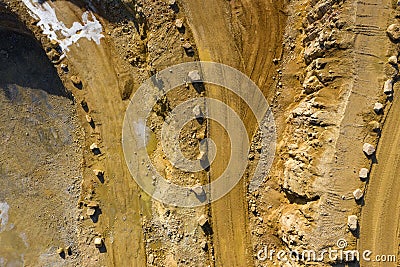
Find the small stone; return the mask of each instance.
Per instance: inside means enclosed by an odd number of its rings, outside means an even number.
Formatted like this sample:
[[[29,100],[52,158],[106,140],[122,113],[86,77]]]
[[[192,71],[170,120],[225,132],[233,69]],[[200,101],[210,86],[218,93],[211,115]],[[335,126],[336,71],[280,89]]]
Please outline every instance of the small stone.
[[[400,26],[397,24],[391,24],[387,29],[387,31],[386,31],[389,37],[392,41],[399,41],[400,39]]]
[[[187,50],[192,49],[192,45],[188,42],[185,42],[182,46],[183,48]]]
[[[208,218],[204,215],[201,215],[197,221],[198,223],[201,227],[205,226],[208,222]]]
[[[364,180],[368,178],[369,170],[366,168],[361,168],[359,172],[359,178]]]
[[[70,77],[70,79],[75,86],[78,87],[82,85],[82,82],[80,78],[74,75]]]
[[[88,208],[86,214],[88,216],[93,216],[95,214],[96,210],[95,208]]]
[[[391,95],[393,92],[393,81],[390,79],[389,79],[385,81],[384,86],[384,93],[387,95]]]
[[[103,245],[103,239],[99,237],[98,237],[94,239],[94,243],[97,248],[101,248]]]
[[[65,249],[65,250],[69,256],[70,255],[72,254],[71,246],[67,246]]]
[[[377,132],[379,132],[380,128],[380,123],[376,121],[372,121],[368,123],[368,124],[372,131]]]
[[[183,28],[183,23],[182,19],[176,19],[175,22],[175,26],[179,29]]]
[[[188,74],[188,77],[191,82],[201,82],[201,78],[200,74],[198,70],[192,70],[194,71],[190,71]]]
[[[388,58],[388,63],[393,65],[397,65],[398,61],[397,57],[396,56],[392,56]]]
[[[169,0],[168,3],[170,6],[174,6],[176,4],[176,0]]]
[[[86,117],[86,121],[89,123],[92,123],[93,121],[93,119],[90,115],[86,114],[85,117]]]
[[[355,199],[355,200],[359,200],[363,197],[363,193],[360,189],[356,189],[353,193],[353,195]]]
[[[199,105],[197,105],[193,108],[192,112],[193,110],[193,114],[194,114],[196,119],[199,119],[203,117],[203,115],[201,109]]]
[[[90,145],[90,148],[93,152],[93,150],[97,150],[98,148],[97,144],[96,143],[92,143],[94,144]]]
[[[376,150],[374,146],[368,143],[364,143],[363,148],[363,152],[368,156],[370,156],[374,154]]]
[[[382,113],[384,107],[382,103],[376,102],[378,103],[375,103],[374,107],[374,111],[378,114]]]
[[[358,217],[355,215],[352,215],[348,216],[348,223],[347,223],[350,230],[352,231],[356,231],[358,226]]]

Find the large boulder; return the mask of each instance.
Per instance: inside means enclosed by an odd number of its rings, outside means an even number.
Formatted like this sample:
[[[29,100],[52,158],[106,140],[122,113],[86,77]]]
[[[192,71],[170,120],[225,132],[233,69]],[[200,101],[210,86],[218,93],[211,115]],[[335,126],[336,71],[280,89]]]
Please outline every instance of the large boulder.
[[[201,78],[200,74],[198,70],[192,70],[194,71],[190,71],[188,74],[188,77],[191,82],[201,82],[202,79]]]
[[[391,24],[387,29],[387,34],[392,41],[399,41],[400,39],[400,25],[398,24]]]
[[[363,180],[367,179],[368,178],[369,170],[366,168],[361,168],[359,172],[359,178]]]
[[[374,110],[377,114],[381,114],[383,111],[384,107],[385,106],[381,103],[378,102],[374,104]]]
[[[363,152],[368,156],[370,156],[374,154],[376,150],[374,146],[368,143],[364,143],[363,148]]]
[[[363,196],[363,191],[362,193],[361,189],[356,189],[353,193],[353,195],[356,201],[357,199],[357,201],[360,200]]]
[[[387,95],[391,95],[393,92],[393,83],[392,79],[389,79],[385,81],[384,86],[384,93]]]

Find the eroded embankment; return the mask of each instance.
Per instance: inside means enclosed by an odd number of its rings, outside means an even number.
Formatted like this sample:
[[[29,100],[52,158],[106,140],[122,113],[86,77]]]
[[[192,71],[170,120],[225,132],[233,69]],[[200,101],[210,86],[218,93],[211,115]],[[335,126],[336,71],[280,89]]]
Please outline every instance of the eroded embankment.
[[[24,265],[39,266],[68,264],[72,265],[80,263],[78,243],[77,214],[76,204],[79,197],[81,176],[81,152],[79,144],[82,137],[71,97],[67,93],[53,66],[31,32],[8,10],[0,8],[0,83],[0,123],[1,140],[0,163],[0,266],[20,266]],[[63,261],[56,252],[57,248],[72,247],[77,253]]]

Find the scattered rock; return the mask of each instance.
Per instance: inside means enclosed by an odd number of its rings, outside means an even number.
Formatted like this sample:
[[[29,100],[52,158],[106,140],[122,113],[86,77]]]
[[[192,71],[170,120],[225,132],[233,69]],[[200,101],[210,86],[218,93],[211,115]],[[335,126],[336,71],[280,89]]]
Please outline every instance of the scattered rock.
[[[183,23],[182,19],[177,19],[176,18],[175,23],[176,28],[181,29],[183,28]]]
[[[89,123],[93,123],[93,119],[90,115],[86,114],[85,117],[86,117],[86,121]]]
[[[92,143],[94,144],[90,145],[90,148],[92,151],[97,150],[99,149],[96,143]]]
[[[383,111],[384,106],[383,105],[383,104],[378,102],[376,103],[375,103],[374,107],[374,111],[378,114],[382,113]]]
[[[390,79],[389,79],[385,81],[384,86],[384,93],[387,95],[391,95],[393,92],[393,81]],[[382,107],[383,109],[383,106]]]
[[[197,105],[193,108],[192,112],[193,110],[193,114],[194,114],[196,119],[199,119],[203,117],[203,115],[201,109],[199,105]]]
[[[380,130],[380,123],[376,121],[372,121],[368,123],[368,124],[372,131],[377,132],[381,131]]]
[[[183,48],[187,50],[192,49],[192,46],[190,42],[185,42],[182,46]]]
[[[303,85],[304,93],[309,94],[313,93],[314,92],[318,91],[324,87],[323,85],[316,76],[312,76],[310,77],[304,81]]]
[[[208,219],[205,215],[201,215],[197,221],[200,226],[203,227],[208,223]]]
[[[101,248],[103,245],[103,239],[99,237],[97,237],[94,239],[94,243],[97,248]]]
[[[358,226],[358,217],[355,215],[352,215],[348,216],[348,223],[347,223],[350,230],[352,231],[356,231]]]
[[[311,44],[305,48],[304,53],[304,59],[307,65],[308,65],[315,59],[323,56],[323,50],[320,48],[319,43],[315,42],[311,42]]]
[[[82,87],[82,82],[80,78],[74,75],[70,77],[70,79],[74,85],[75,87],[80,88]]]
[[[96,209],[94,208],[88,208],[86,214],[88,216],[92,216],[96,213]]]
[[[363,148],[363,152],[368,156],[370,156],[374,154],[376,150],[374,146],[368,143],[364,143]]]
[[[398,63],[397,57],[396,56],[392,56],[388,58],[388,63],[393,65],[397,65]]]
[[[387,29],[387,31],[386,31],[389,37],[392,41],[399,41],[400,39],[400,25],[398,24],[391,24]]]
[[[356,189],[353,193],[353,195],[355,199],[355,200],[359,200],[363,197],[363,193],[360,189]]]
[[[201,185],[197,185],[197,186],[192,187],[191,191],[193,191],[196,195],[201,196],[205,195],[205,192],[202,186]]]
[[[361,168],[359,172],[359,178],[364,180],[368,178],[369,170],[366,168]]]
[[[191,82],[201,82],[202,80],[200,74],[198,70],[192,70],[194,71],[190,71],[188,74],[188,77]]]

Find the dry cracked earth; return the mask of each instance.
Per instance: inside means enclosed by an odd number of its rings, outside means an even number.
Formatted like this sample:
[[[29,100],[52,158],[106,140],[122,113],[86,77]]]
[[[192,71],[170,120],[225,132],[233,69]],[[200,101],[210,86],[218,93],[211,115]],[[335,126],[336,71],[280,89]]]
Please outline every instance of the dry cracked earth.
[[[400,3],[395,0],[280,0],[0,0],[0,266],[239,266],[349,266],[400,267],[400,132],[399,68],[400,38]],[[252,83],[244,89],[249,101],[225,86],[201,81],[207,70],[202,61],[220,63],[242,72]],[[229,185],[236,176],[240,179],[220,198],[214,200],[207,190],[226,171],[242,163],[246,165],[242,173],[229,172]],[[203,163],[196,172],[181,168],[163,150],[171,145],[186,159]],[[170,124],[171,114],[181,114],[193,114],[178,130],[177,140],[165,137],[164,127]],[[126,132],[138,131],[149,162],[138,160],[139,149],[129,149]],[[273,126],[268,126],[276,145],[265,145],[261,122],[255,113],[273,114]],[[142,114],[141,102],[154,101],[146,117],[138,124],[126,124],[128,106],[134,105],[133,115]],[[200,204],[185,207],[162,200],[182,198],[171,185],[188,188],[185,198],[197,199]],[[254,189],[251,182],[264,158],[263,151],[269,151],[270,166],[261,172],[261,183]],[[214,98],[225,106],[217,109],[206,102],[182,112],[182,106],[193,99],[202,100]],[[168,68],[186,62],[200,68],[187,70],[182,77]],[[180,80],[176,87],[166,93],[168,81],[163,79],[162,70]],[[157,177],[148,173],[152,168],[166,181],[158,198],[154,193],[161,182]],[[146,91],[142,97],[136,98],[148,81],[158,92]],[[216,150],[215,158],[211,157],[211,147],[203,147],[210,139]],[[144,190],[139,181],[148,181],[154,191]],[[234,80],[222,73],[212,74],[228,81]],[[140,172],[133,171],[131,166],[139,166]],[[269,109],[263,109],[264,100],[269,104]],[[213,114],[221,115],[219,120],[213,118]]]

